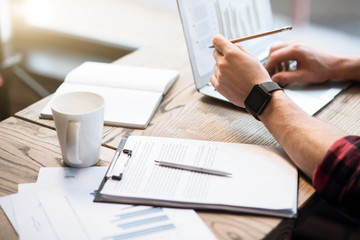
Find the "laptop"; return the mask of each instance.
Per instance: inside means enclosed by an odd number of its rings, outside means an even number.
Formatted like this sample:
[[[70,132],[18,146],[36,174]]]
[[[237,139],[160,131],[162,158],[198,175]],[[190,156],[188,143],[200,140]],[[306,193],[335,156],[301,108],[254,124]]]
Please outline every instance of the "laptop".
[[[272,30],[274,29],[271,5],[269,0],[177,0],[178,7],[182,24],[191,65],[194,79],[197,90],[202,94],[225,101],[229,101],[212,86],[210,80],[215,62],[213,55],[213,49],[208,48],[212,43],[212,38],[219,33],[229,39],[233,39],[247,36]],[[289,84],[284,90],[291,100],[310,115],[314,114],[327,104],[339,93],[350,84],[349,83],[339,82],[329,82],[325,84]],[[276,35],[270,35],[265,37],[250,40],[241,43],[247,50],[251,52],[264,64],[269,53],[270,46],[279,42]],[[296,69],[296,60],[291,67]]]

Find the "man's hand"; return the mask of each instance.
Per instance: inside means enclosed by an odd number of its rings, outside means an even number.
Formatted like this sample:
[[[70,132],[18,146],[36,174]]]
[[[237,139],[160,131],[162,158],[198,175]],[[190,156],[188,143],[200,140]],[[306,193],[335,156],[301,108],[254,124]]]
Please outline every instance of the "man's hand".
[[[285,43],[272,47],[265,67],[271,76],[273,81],[283,85],[294,82],[300,82],[319,83],[324,82],[333,77],[332,70],[334,69],[338,59],[333,55],[312,48],[300,42],[294,42],[290,43]],[[293,71],[287,71],[289,61],[296,60],[297,62],[297,70]]]
[[[248,52],[240,46],[235,45],[226,39],[221,35],[216,35],[213,40],[213,42],[215,49],[213,54],[216,61],[214,68],[214,75],[209,79],[217,91],[227,98],[231,102],[237,106],[244,107],[244,102],[254,85],[267,81],[271,81],[270,76],[255,56]]]

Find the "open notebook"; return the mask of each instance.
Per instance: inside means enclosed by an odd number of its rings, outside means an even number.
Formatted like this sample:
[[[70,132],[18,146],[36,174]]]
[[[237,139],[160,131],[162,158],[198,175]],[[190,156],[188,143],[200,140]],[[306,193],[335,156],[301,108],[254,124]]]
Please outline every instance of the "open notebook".
[[[96,62],[85,62],[70,72],[57,90],[50,101],[40,113],[40,118],[52,119],[51,104],[53,99],[60,95],[70,92],[81,91],[95,92],[103,96],[105,100],[105,106],[104,121],[106,125],[118,126],[143,129],[147,127],[164,96],[179,76],[179,72],[175,70],[148,68]]]
[[[223,100],[228,101],[225,97],[218,93],[210,83],[210,77],[213,73],[213,67],[215,63],[213,56],[213,49],[208,48],[212,43],[212,39],[216,34],[220,33],[229,39],[234,39],[272,30],[274,29],[272,12],[269,0],[199,0],[195,1],[191,0],[177,0],[187,46],[195,82],[197,90],[203,94]],[[320,85],[298,84],[291,84],[285,87],[285,91],[291,100],[310,115],[314,114],[329,102],[349,84],[342,82],[340,83],[329,83]],[[270,46],[278,41],[275,35],[255,39],[240,43],[257,57],[263,64],[269,53]]]

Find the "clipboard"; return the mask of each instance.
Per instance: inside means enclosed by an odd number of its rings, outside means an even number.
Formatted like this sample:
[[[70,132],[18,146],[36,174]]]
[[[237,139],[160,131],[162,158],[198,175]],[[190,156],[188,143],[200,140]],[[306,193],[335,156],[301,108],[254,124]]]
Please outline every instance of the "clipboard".
[[[249,213],[283,217],[295,217],[297,212],[298,177],[297,170],[290,161],[287,156],[280,148],[238,143],[230,143],[189,139],[143,136],[131,136],[121,141],[107,172],[96,192],[94,202],[102,202],[182,208],[217,211]],[[154,160],[174,162],[199,166],[226,171],[231,169],[232,177],[227,177],[199,172],[159,166]]]
[[[120,181],[122,179],[126,166],[132,155],[132,150],[126,149],[124,149],[125,143],[126,145],[127,138],[123,138],[120,143],[116,151],[107,171],[98,189],[99,190],[95,190],[95,195],[94,202],[106,202],[106,201],[100,194],[101,191],[105,184],[107,180],[111,179]]]

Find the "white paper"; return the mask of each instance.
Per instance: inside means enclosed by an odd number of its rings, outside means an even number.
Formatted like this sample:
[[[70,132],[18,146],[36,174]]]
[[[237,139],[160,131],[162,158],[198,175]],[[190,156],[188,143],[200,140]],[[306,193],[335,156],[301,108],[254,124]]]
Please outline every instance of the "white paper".
[[[71,83],[63,83],[57,90],[51,99],[54,99],[58,96],[67,93],[77,91],[87,91],[96,93],[104,97],[105,103],[104,120],[107,125],[134,127],[140,127],[144,128],[149,122],[156,109],[162,99],[163,93],[161,92],[150,92],[134,90],[106,87],[101,87],[92,85],[88,85]],[[42,111],[41,113],[43,117],[48,116],[52,116],[51,107],[51,100]]]
[[[6,196],[0,198],[0,205],[4,211],[10,222],[16,231],[18,232],[17,222],[16,222],[14,210],[13,205],[13,197],[17,194],[14,194]]]
[[[115,88],[131,89],[135,90],[150,91],[165,93],[178,76],[179,75],[178,71],[165,69],[149,68],[133,66],[95,62],[86,62],[81,65],[70,72],[66,77],[65,82],[70,83],[74,83]]]
[[[145,206],[134,206],[121,204],[95,203],[93,201],[94,196],[91,194],[101,181],[105,173],[103,172],[98,175],[91,175],[91,181],[82,181],[86,178],[78,174],[76,180],[77,184],[73,184],[60,187],[54,185],[50,188],[43,188],[38,190],[37,194],[60,239],[67,239],[76,237],[76,239],[113,239],[113,237],[124,239],[165,239],[215,239],[212,234],[193,210],[162,209]],[[49,178],[62,178],[70,175],[63,172],[47,171],[43,168],[39,176],[39,181],[43,183]]]
[[[334,97],[338,94],[344,89],[349,86],[350,82],[343,81],[341,82],[330,82],[323,84],[303,84],[297,83],[287,86],[284,90],[287,96],[297,105],[304,111],[308,114],[312,115],[319,111],[323,107],[327,104],[334,99]]]
[[[76,188],[92,197],[91,193],[93,193],[95,189],[97,189],[108,167],[91,167],[89,168],[41,168],[39,174],[37,183],[38,185],[37,195],[42,205],[46,212],[47,216],[52,224],[59,239],[90,239],[80,222],[72,206],[68,204],[68,199],[66,195],[67,189]]]
[[[48,188],[46,187],[64,189],[74,186],[74,187],[79,186],[80,187],[89,183],[93,185],[100,184],[99,180],[103,177],[108,167],[76,168],[41,168],[39,174],[37,183],[23,184],[19,184],[19,193],[11,196],[13,197],[14,213],[18,227],[18,233],[21,239],[44,239],[48,240],[53,239],[70,239],[61,237],[69,237],[68,232],[63,230],[64,225],[56,225],[57,221],[51,221],[43,205],[39,200],[37,193],[38,189]]]
[[[101,193],[107,195],[144,199],[160,199],[168,201],[181,201],[187,203],[202,203],[209,207],[213,205],[224,205],[251,208],[277,210],[288,209],[296,213],[297,185],[297,169],[289,163],[287,158],[279,149],[262,146],[217,142],[201,141],[186,139],[178,139],[132,136],[128,138],[124,148],[133,150],[133,154],[127,166],[121,181],[111,180],[107,181]],[[215,169],[232,173],[232,177],[225,177],[159,166],[155,164],[154,160],[167,161]]]
[[[37,195],[41,203],[44,208],[49,219],[53,226],[57,236],[61,239],[72,239],[83,240],[90,239],[83,227],[79,221],[77,216],[73,209],[72,209],[71,205],[67,204],[68,198],[67,200],[66,195],[54,194],[54,191],[59,190],[54,187],[50,189],[44,190],[38,190]]]
[[[54,215],[64,215],[64,208],[73,209],[73,215],[66,213],[67,219],[71,216],[78,220],[80,225],[87,234],[90,239],[180,239],[216,239],[193,210],[185,210],[162,208],[157,208],[149,206],[136,206],[120,204],[98,203],[93,202],[93,196],[86,194],[80,189],[73,189],[65,195],[56,189],[51,189],[39,193],[42,200],[50,202],[58,208],[51,207]]]
[[[88,185],[93,187],[95,186],[94,190],[98,188],[97,184],[100,185],[100,182],[107,170],[107,167],[96,167],[80,168],[58,167],[47,167],[45,168],[40,168],[40,169],[36,185],[37,184],[40,187],[46,187],[54,185],[54,186],[59,187],[65,188],[72,187],[87,187]]]
[[[36,188],[37,188],[35,183],[28,184],[19,184],[19,193],[13,196],[14,212],[17,220],[18,228],[18,232],[20,239],[24,240],[41,239],[45,240],[58,239],[54,231],[52,224],[49,220],[43,207],[39,201],[36,194]]]

